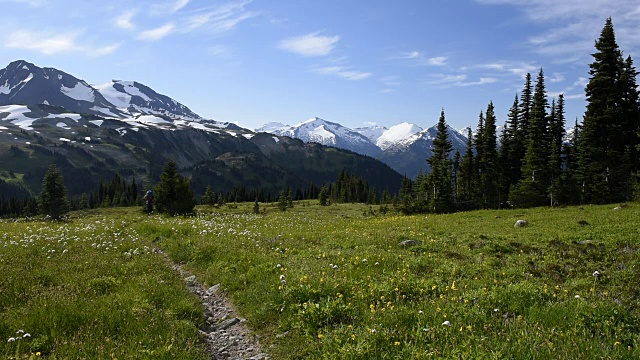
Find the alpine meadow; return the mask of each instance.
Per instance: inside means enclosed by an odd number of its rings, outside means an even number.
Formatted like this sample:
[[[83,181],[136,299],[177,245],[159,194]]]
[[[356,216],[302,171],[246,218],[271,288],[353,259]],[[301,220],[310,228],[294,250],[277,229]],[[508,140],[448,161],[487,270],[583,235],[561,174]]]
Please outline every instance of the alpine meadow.
[[[448,109],[441,108],[436,126],[426,129],[406,122],[388,129],[374,126],[354,129],[316,117],[295,126],[271,123],[253,132],[234,123],[206,119],[176,101],[138,82],[116,80],[96,86],[55,68],[42,68],[20,59],[0,71],[0,359],[497,359],[640,359],[640,97],[634,60],[619,47],[612,17],[607,18],[596,42],[584,87],[585,110],[582,119],[566,120],[568,95],[547,91],[548,82],[560,82],[561,76],[554,72],[551,80],[542,67],[524,74],[502,126],[493,100],[479,112],[476,129],[455,130],[447,121]],[[271,16],[270,24],[290,24],[272,14],[242,11],[253,4],[249,1],[223,7],[183,25],[185,34],[212,18],[226,20],[213,31],[222,40],[224,31],[247,19]],[[307,57],[327,56],[342,39],[327,30],[281,41],[277,48]],[[329,59],[330,67],[310,66],[306,72],[340,77],[355,83],[374,75],[353,70],[350,56]],[[157,41],[180,34],[173,23],[140,33],[138,41]],[[117,27],[134,31],[137,8],[118,18]],[[156,5],[150,12],[178,14],[193,3],[181,0],[168,10]],[[421,66],[445,66],[446,57],[423,58]],[[389,87],[400,87],[399,78],[388,75],[382,83]],[[208,51],[235,57],[219,44]],[[408,53],[391,61],[421,58],[421,53]],[[497,82],[484,78],[477,83],[461,83],[461,87]],[[297,46],[302,38],[321,48]]]

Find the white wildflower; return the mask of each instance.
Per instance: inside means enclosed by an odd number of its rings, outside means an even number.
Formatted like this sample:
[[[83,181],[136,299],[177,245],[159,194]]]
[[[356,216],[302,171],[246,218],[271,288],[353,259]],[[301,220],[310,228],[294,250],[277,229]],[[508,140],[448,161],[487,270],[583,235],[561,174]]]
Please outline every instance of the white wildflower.
[[[8,340],[9,343],[14,342],[17,340],[13,337],[10,337]]]
[[[594,277],[598,277],[600,275],[599,270],[598,272],[597,270],[593,272],[592,276]]]
[[[447,320],[443,322],[442,325],[445,326],[451,326],[451,325],[450,321]]]

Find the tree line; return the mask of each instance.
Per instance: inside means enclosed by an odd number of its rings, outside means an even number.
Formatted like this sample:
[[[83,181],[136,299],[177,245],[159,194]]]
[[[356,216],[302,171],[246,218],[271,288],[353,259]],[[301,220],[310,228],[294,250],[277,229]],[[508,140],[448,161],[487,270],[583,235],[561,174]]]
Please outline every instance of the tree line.
[[[464,154],[456,153],[451,157],[452,144],[447,135],[445,115],[442,110],[437,127],[437,135],[433,143],[433,156],[427,160],[432,170],[427,176],[421,172],[415,180],[403,178],[397,206],[404,213],[425,212],[445,213],[453,211],[510,206],[523,207],[622,202],[640,197],[639,179],[640,175],[640,104],[636,82],[637,72],[630,56],[624,57],[617,44],[611,18],[609,17],[595,45],[596,50],[590,68],[590,79],[586,87],[587,108],[582,122],[575,121],[572,134],[566,134],[565,103],[563,94],[549,101],[545,86],[544,72],[541,68],[533,85],[530,73],[526,75],[524,87],[511,106],[499,142],[496,133],[496,119],[493,102],[488,104],[486,111],[480,113],[475,135],[469,129],[467,148]]]

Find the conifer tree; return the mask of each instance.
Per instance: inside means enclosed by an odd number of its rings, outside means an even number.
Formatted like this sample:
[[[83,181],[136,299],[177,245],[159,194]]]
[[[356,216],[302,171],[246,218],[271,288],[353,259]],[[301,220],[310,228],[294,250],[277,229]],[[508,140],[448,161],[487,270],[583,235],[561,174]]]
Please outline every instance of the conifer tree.
[[[546,201],[547,182],[546,175],[546,167],[548,155],[548,144],[546,131],[547,123],[547,112],[548,102],[546,95],[543,70],[540,69],[535,88],[531,110],[531,117],[528,126],[528,140],[522,170],[522,178],[514,188],[510,192],[510,201],[515,205],[519,207],[523,207],[542,206]]]
[[[513,104],[509,111],[501,136],[501,145],[498,158],[500,177],[500,188],[504,198],[508,198],[508,193],[511,186],[517,184],[521,177],[521,160],[518,149],[522,145],[517,143],[518,140],[516,135],[519,131],[518,108],[519,110],[518,96],[516,94]]]
[[[497,153],[496,120],[494,106],[490,101],[485,114],[484,125],[482,132],[477,136],[480,138],[478,147],[482,149],[481,154],[478,158],[478,168],[480,172],[480,188],[482,195],[482,207],[496,208],[500,206],[500,194],[498,188]]]
[[[548,162],[549,190],[548,190],[551,206],[560,201],[566,203],[567,198],[560,195],[563,188],[562,179],[563,181],[563,140],[565,135],[564,102],[564,95],[560,94],[558,98],[557,106],[554,98],[552,103],[551,114],[549,118],[549,128],[550,146],[551,148]]]
[[[323,185],[321,189],[320,190],[318,197],[319,201],[320,206],[324,206],[328,205],[328,192],[327,187]]]
[[[583,186],[583,197],[588,202],[601,203],[626,200],[628,195],[630,160],[628,143],[629,139],[625,132],[632,131],[625,115],[625,111],[623,107],[627,85],[636,81],[631,79],[631,72],[623,78],[625,71],[625,64],[622,58],[622,53],[617,44],[611,18],[608,18],[599,38],[595,44],[596,52],[592,55],[594,60],[590,65],[590,80],[585,89],[587,102],[587,108],[584,118],[581,135],[579,160],[581,181]]]
[[[453,193],[451,179],[451,162],[449,155],[453,148],[452,142],[448,139],[448,134],[444,111],[442,110],[437,126],[437,132],[436,137],[433,141],[433,156],[427,161],[431,167],[431,172],[428,177],[429,188],[433,191],[431,195],[429,204],[432,211],[436,213],[445,213],[454,210],[453,201]]]
[[[51,164],[48,169],[43,179],[42,186],[42,190],[39,196],[39,204],[40,212],[51,217],[51,219],[56,221],[61,219],[69,210],[69,202],[67,196],[67,190],[64,184],[63,178],[56,165]]]
[[[474,188],[476,174],[475,167],[475,161],[473,153],[473,139],[471,130],[469,127],[467,134],[467,140],[465,153],[462,158],[460,165],[460,173],[458,177],[460,195],[458,201],[460,205],[459,207],[463,209],[471,209],[476,207],[472,204],[473,200]]]
[[[184,214],[192,212],[195,205],[195,196],[190,186],[190,181],[179,174],[177,164],[172,161],[168,161],[165,165],[164,170],[160,177],[160,181],[155,187],[155,201],[158,212],[169,214],[171,216],[178,214]]]

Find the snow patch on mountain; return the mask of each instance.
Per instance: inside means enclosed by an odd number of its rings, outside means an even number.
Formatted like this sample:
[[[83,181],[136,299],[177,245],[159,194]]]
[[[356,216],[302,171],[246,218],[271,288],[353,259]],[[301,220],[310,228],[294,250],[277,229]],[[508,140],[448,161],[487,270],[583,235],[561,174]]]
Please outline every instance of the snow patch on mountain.
[[[277,133],[291,127],[290,125],[286,125],[278,122],[270,122],[259,128],[255,129],[255,132],[260,133],[258,132],[273,133]]]
[[[423,130],[423,128],[411,123],[404,122],[393,126],[383,133],[376,141],[377,146],[384,150],[392,146],[397,143],[400,143],[409,139],[416,134]]]
[[[68,96],[76,100],[82,101],[93,102],[95,99],[94,89],[78,81],[73,88],[69,88],[62,85],[60,89],[62,93],[66,94]]]

